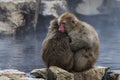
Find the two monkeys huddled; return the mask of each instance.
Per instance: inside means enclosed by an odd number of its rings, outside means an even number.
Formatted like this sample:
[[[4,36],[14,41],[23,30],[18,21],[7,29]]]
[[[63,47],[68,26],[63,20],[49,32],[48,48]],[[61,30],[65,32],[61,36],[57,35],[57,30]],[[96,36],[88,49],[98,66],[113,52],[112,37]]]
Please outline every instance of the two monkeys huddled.
[[[79,72],[87,70],[93,67],[93,66],[98,58],[99,54],[100,46],[100,44],[97,32],[96,31],[93,27],[85,22],[79,20],[76,16],[71,13],[64,13],[57,19],[52,20],[49,27],[48,33],[46,37],[43,42],[41,51],[42,57],[44,62],[48,69],[51,66],[57,66],[66,70],[69,71]]]

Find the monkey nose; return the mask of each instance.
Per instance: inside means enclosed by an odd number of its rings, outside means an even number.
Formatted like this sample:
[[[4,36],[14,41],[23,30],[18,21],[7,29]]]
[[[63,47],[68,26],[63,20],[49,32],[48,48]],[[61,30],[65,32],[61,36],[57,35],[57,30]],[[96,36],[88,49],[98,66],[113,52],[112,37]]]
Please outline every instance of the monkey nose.
[[[59,27],[59,31],[62,32],[64,32],[65,31],[64,26],[62,23]]]

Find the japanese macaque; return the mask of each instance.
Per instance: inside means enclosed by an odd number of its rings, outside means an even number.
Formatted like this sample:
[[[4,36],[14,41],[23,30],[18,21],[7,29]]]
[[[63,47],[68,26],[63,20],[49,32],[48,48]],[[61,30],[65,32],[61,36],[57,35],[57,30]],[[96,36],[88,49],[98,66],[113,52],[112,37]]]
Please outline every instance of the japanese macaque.
[[[48,69],[50,66],[57,66],[64,69],[68,71],[72,69],[73,65],[73,54],[70,47],[70,39],[66,33],[61,32],[58,30],[59,28],[58,24],[57,19],[53,19],[55,20],[51,21],[49,29],[47,35],[42,44],[41,55],[42,53],[42,58],[44,62]]]
[[[99,54],[100,46],[98,35],[96,31],[92,26],[85,22],[79,20],[79,18],[78,20],[76,16],[71,13],[65,13],[61,15],[58,19],[59,31],[64,33],[65,32],[67,33],[71,40],[70,45],[72,51],[74,56],[73,55],[74,59],[73,66],[73,71],[76,71],[77,72],[86,70],[92,68],[98,58]]]

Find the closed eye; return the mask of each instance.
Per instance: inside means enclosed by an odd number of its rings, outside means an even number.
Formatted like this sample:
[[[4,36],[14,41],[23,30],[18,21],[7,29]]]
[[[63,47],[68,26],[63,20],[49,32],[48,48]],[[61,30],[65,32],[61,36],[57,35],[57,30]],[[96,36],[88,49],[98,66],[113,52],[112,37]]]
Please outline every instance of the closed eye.
[[[70,21],[74,24],[75,24],[75,21],[74,20]]]
[[[62,22],[59,24],[65,25],[66,23],[67,22]]]

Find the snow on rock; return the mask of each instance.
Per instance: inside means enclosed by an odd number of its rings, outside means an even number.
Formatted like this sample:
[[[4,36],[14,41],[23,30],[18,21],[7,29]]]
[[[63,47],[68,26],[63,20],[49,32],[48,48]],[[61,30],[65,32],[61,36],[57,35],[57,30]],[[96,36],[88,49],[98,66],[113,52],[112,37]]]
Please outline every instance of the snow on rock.
[[[43,0],[42,3],[41,8],[42,6],[42,11],[39,11],[44,15],[52,15],[56,17],[57,17],[61,14],[67,11],[68,11],[67,6],[67,4],[65,0],[54,1],[54,0],[53,1],[49,1]]]
[[[27,23],[31,24],[34,22],[31,20],[35,20],[32,18],[34,18],[35,6],[35,2],[24,2],[16,4],[13,2],[19,1],[21,0],[15,0],[17,1],[11,0],[9,0],[5,1],[7,0],[3,1],[5,0],[0,0],[0,34],[4,35],[8,34],[7,35],[15,34],[17,31],[18,30],[22,31],[23,30],[25,29],[27,24],[29,24]]]

